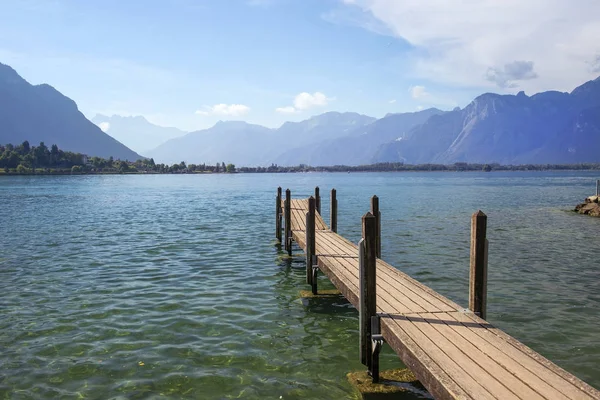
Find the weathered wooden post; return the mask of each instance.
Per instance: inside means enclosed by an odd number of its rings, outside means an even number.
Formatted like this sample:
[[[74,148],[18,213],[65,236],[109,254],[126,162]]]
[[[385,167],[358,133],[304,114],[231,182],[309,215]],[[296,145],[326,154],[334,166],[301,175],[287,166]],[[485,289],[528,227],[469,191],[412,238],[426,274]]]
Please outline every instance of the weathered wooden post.
[[[376,256],[381,259],[381,213],[379,210],[379,199],[375,194],[371,199],[371,213],[376,219]]]
[[[487,292],[487,274],[488,252],[488,242],[486,237],[487,221],[487,216],[480,210],[473,214],[471,222],[470,266],[469,299],[469,309],[481,318],[486,320]]]
[[[335,188],[331,190],[331,195],[330,216],[330,221],[331,229],[332,231],[337,233],[337,213],[338,207],[336,195],[336,190]]]
[[[315,263],[315,217],[316,199],[311,196],[308,201],[308,211],[306,214],[306,228],[305,232],[306,248],[306,278],[307,284],[311,285],[313,294],[317,294],[316,271],[313,271],[313,266]]]
[[[284,215],[285,221],[285,232],[284,236],[285,244],[285,248],[288,252],[288,255],[291,256],[292,254],[292,246],[291,239],[292,235],[291,228],[291,193],[290,189],[286,189],[286,194]]]
[[[282,191],[281,187],[277,187],[276,206],[276,237],[278,240],[281,245],[282,238],[281,235],[281,223],[282,225],[281,216],[281,207]]]
[[[371,339],[371,317],[376,316],[376,218],[369,212],[362,217],[362,239],[358,242],[359,252],[359,320],[360,342],[360,356],[361,362],[371,370],[373,348]]]
[[[320,190],[318,186],[316,187],[315,188],[315,196],[316,206],[316,210],[320,215],[321,213],[321,203]]]

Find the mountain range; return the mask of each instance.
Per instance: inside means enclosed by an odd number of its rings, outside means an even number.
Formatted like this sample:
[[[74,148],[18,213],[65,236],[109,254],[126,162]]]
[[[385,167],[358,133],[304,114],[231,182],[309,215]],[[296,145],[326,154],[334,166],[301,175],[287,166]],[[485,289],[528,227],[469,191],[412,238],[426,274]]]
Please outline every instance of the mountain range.
[[[33,146],[43,141],[48,146],[55,144],[62,149],[86,154],[92,156],[108,157],[112,156],[117,159],[134,161],[142,157],[110,136],[106,134],[97,126],[90,121],[79,111],[75,102],[62,94],[51,86],[46,84],[32,85],[20,76],[15,70],[8,66],[0,63],[0,143],[5,144],[9,143],[20,144],[27,139]]]
[[[587,82],[568,93],[549,91],[527,96],[523,91],[515,95],[482,94],[464,108],[444,111],[433,108],[416,112],[389,114],[379,119],[351,112],[327,112],[299,122],[286,122],[280,128],[274,129],[239,121],[221,121],[210,128],[187,133],[174,128],[166,128],[151,124],[145,118],[97,115],[90,121],[79,111],[75,102],[48,85],[31,85],[8,66],[0,64],[0,143],[19,143],[27,139],[33,144],[43,141],[47,144],[57,144],[60,148],[92,155],[132,160],[142,158],[131,147],[160,163],[234,163],[240,166],[291,165],[307,164],[315,166],[368,164],[376,162],[433,163],[450,164],[455,162],[521,164],[600,162],[600,78]]]
[[[115,115],[109,116],[97,114],[90,120],[95,124],[99,126],[102,130],[128,147],[142,154],[153,149],[163,143],[167,140],[184,135],[188,133],[173,127],[164,127],[155,125],[146,120],[144,116],[125,116]]]
[[[399,140],[382,145],[372,158],[372,162],[401,161],[412,164],[425,163],[440,163],[445,164],[458,162],[516,164],[575,163],[600,161],[600,77],[578,87],[570,93],[548,91],[529,96],[521,92],[516,95],[501,95],[488,93],[478,97],[466,107],[431,117],[423,124],[413,128]]]

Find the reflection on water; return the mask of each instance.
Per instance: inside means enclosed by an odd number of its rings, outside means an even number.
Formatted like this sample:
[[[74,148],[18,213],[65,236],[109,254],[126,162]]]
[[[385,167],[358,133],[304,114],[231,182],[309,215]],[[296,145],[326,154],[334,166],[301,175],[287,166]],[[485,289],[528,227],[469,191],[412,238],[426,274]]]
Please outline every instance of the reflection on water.
[[[596,387],[600,386],[600,340],[597,327],[600,321],[600,284],[596,253],[600,247],[599,220],[566,212],[593,189],[593,174],[565,173],[460,174],[307,174],[285,175],[11,177],[0,180],[0,200],[4,206],[0,227],[0,286],[2,305],[0,324],[0,398],[145,398],[162,395],[173,398],[355,398],[345,376],[348,371],[363,369],[357,359],[357,312],[344,301],[315,301],[304,307],[297,293],[306,287],[304,257],[288,259],[274,242],[273,200],[276,186],[291,187],[293,196],[308,196],[315,185],[322,187],[324,217],[328,218],[327,188],[338,188],[339,232],[356,242],[360,235],[360,217],[368,208],[369,195],[379,194],[383,219],[383,258],[462,305],[467,304],[469,216],[480,207],[488,214],[488,237],[490,241],[488,312],[490,321]],[[382,358],[383,368],[401,367],[398,357],[386,346]],[[333,286],[322,276],[318,287],[327,289]]]

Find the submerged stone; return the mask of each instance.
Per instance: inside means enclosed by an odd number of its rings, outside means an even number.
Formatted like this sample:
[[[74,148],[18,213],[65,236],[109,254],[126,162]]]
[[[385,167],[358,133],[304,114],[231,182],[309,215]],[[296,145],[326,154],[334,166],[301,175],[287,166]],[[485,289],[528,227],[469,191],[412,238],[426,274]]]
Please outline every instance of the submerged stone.
[[[431,399],[433,398],[426,390],[410,370],[406,369],[396,369],[380,371],[380,383],[374,384],[371,378],[366,371],[354,372],[348,373],[347,377],[351,385],[357,389],[364,400],[404,399],[408,400],[415,399]]]

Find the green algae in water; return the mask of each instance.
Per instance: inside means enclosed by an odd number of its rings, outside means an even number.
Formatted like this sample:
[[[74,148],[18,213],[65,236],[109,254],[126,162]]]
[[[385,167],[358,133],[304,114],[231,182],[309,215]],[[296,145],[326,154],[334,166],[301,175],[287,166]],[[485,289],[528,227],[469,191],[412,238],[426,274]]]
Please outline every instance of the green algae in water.
[[[432,398],[423,386],[409,369],[401,369],[385,370],[380,372],[380,383],[373,383],[371,378],[366,371],[352,372],[347,374],[348,380],[353,387],[355,387],[365,400],[380,400],[393,399],[412,400],[417,399]]]

